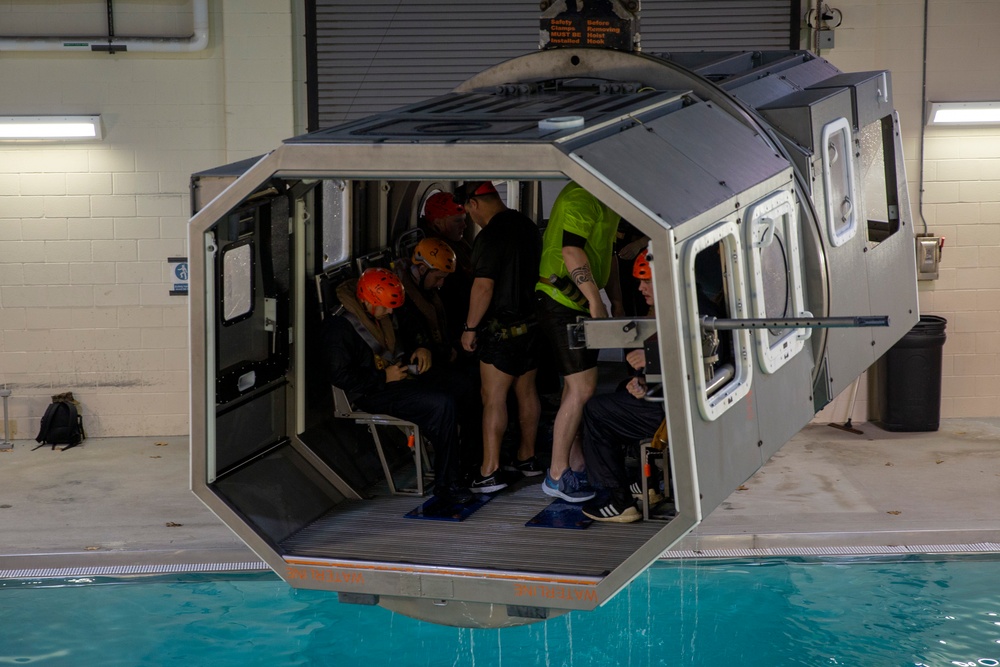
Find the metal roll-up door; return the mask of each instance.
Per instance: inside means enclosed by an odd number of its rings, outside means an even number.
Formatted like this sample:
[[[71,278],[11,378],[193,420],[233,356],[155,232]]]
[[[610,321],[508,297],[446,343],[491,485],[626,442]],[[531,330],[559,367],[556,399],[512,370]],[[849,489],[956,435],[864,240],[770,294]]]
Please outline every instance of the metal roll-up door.
[[[780,50],[798,47],[799,2],[787,0],[643,0],[640,26],[642,50],[648,52],[681,51]],[[795,26],[794,42],[792,33],[793,22]]]
[[[314,0],[308,38],[311,53],[310,92],[310,129],[322,128],[419,101],[446,92],[473,75],[493,65],[538,48],[540,11],[538,0],[506,0],[502,3],[484,0],[373,0],[362,3],[345,0]],[[799,0],[643,0],[640,26],[643,51],[786,49],[793,43],[792,24],[797,34]]]

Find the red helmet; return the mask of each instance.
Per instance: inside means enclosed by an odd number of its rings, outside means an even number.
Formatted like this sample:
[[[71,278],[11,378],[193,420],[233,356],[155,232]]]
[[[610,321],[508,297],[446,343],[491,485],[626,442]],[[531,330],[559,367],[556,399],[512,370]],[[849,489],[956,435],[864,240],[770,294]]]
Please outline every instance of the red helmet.
[[[443,240],[436,238],[425,238],[415,246],[412,255],[413,264],[421,263],[433,269],[451,273],[455,272],[457,257],[453,249]]]
[[[634,277],[640,280],[652,280],[652,270],[647,255],[648,247],[642,249],[635,259],[632,272]]]
[[[402,306],[405,296],[403,286],[399,279],[392,271],[382,268],[369,268],[363,272],[358,280],[356,294],[358,299],[373,306],[382,306],[392,309]]]
[[[424,204],[424,215],[427,220],[434,221],[439,219],[456,215],[464,215],[465,211],[464,207],[460,204],[456,203],[452,194],[444,192],[437,192],[429,197]]]

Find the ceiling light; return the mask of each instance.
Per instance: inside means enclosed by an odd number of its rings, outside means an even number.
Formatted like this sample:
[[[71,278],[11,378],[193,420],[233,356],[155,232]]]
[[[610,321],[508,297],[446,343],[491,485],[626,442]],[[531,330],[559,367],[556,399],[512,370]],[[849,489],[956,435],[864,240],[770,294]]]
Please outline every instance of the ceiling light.
[[[928,125],[971,125],[1000,124],[1000,102],[931,102],[928,118]]]
[[[100,115],[89,116],[0,116],[0,141],[17,141],[24,142],[47,141],[100,141],[103,137]]]

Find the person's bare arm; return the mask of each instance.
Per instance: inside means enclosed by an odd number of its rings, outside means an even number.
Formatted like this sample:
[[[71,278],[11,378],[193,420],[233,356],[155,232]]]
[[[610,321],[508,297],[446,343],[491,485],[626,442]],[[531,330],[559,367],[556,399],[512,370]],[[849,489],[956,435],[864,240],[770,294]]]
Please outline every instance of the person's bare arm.
[[[562,246],[562,256],[570,277],[589,301],[591,318],[607,318],[608,314],[600,295],[600,290],[594,280],[587,256],[583,248],[572,246]]]
[[[473,282],[470,295],[470,304],[465,325],[467,329],[481,326],[483,318],[491,302],[494,285],[493,279],[482,277],[476,277]],[[476,349],[476,331],[464,331],[461,340],[463,348],[470,352]]]

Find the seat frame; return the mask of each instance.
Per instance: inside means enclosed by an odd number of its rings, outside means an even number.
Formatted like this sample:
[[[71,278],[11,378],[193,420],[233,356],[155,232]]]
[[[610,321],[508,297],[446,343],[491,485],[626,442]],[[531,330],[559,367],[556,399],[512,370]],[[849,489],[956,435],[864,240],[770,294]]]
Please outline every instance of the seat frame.
[[[375,445],[390,492],[395,495],[425,496],[425,475],[430,481],[433,477],[425,446],[420,434],[419,425],[390,415],[369,413],[356,409],[350,402],[345,392],[338,387],[332,386],[334,413],[337,418],[355,419],[355,423],[367,425]],[[379,426],[393,426],[399,428],[407,437],[407,442],[414,460],[416,475],[415,488],[399,488],[396,484],[386,456],[378,429]]]

